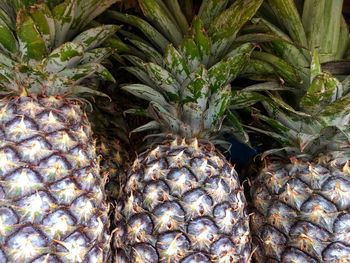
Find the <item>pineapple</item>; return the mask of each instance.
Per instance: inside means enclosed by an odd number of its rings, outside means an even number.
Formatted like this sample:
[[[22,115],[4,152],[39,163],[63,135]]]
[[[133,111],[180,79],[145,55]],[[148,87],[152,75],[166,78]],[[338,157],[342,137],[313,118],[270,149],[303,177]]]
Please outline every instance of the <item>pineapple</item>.
[[[112,52],[109,48],[97,48],[105,39],[116,32],[117,27],[112,25],[93,28],[78,34],[89,22],[112,4],[113,0],[98,1],[94,0],[81,1],[73,0],[59,1],[58,5],[49,7],[42,1],[22,1],[2,0],[0,6],[0,162],[0,262],[106,262],[109,254],[108,215],[108,207],[104,200],[103,181],[99,175],[99,168],[90,125],[81,106],[85,100],[82,95],[103,95],[89,86],[82,84],[85,79],[99,76],[108,80],[114,80],[112,76],[99,62]]]
[[[270,150],[265,153],[264,166],[257,177],[252,182],[251,194],[253,202],[254,212],[251,222],[251,226],[254,243],[257,247],[254,258],[259,262],[350,262],[350,243],[349,239],[350,223],[350,202],[349,129],[349,77],[342,83],[328,73],[321,72],[316,51],[313,63],[313,73],[310,77],[310,85],[305,95],[301,98],[299,111],[295,111],[277,97],[272,96],[274,102],[263,102],[269,116],[255,112],[255,117],[268,125],[262,129],[252,128],[274,138],[283,147]]]
[[[251,251],[249,221],[246,211],[246,201],[237,173],[232,165],[219,153],[213,144],[220,141],[220,130],[225,110],[230,101],[231,89],[230,83],[239,73],[247,62],[254,45],[250,44],[236,45],[234,41],[239,29],[252,17],[262,1],[239,0],[230,5],[227,1],[204,1],[193,20],[188,22],[177,1],[138,0],[140,7],[148,22],[140,17],[109,11],[108,16],[137,27],[145,34],[146,40],[128,32],[128,38],[133,45],[130,49],[136,51],[123,57],[134,65],[126,69],[137,76],[143,83],[126,85],[121,88],[138,97],[150,101],[147,112],[154,120],[138,128],[134,132],[149,130],[157,131],[154,135],[149,135],[149,148],[138,156],[129,170],[123,196],[118,203],[115,216],[116,226],[113,239],[115,251],[114,262],[249,262]]]
[[[254,212],[251,222],[251,230],[256,251],[254,257],[257,262],[350,262],[349,221],[350,212],[349,187],[349,154],[348,150],[349,132],[349,77],[335,76],[320,69],[322,63],[332,64],[332,60],[343,58],[349,42],[349,33],[341,13],[342,1],[320,1],[319,5],[314,5],[315,1],[269,0],[263,6],[260,14],[270,14],[268,21],[263,18],[257,18],[258,28],[251,27],[252,35],[262,26],[269,29],[258,37],[268,42],[261,44],[263,52],[254,52],[251,65],[265,65],[263,70],[259,67],[248,67],[246,72],[257,73],[258,78],[264,77],[270,68],[279,79],[279,83],[271,82],[260,84],[260,91],[266,86],[274,86],[279,92],[269,92],[265,100],[261,99],[263,94],[242,92],[242,98],[235,97],[232,104],[237,104],[241,99],[256,98],[263,101],[267,115],[253,110],[254,116],[265,125],[260,128],[251,128],[273,138],[281,146],[268,150],[262,157],[264,164],[258,176],[252,182],[251,194]]]

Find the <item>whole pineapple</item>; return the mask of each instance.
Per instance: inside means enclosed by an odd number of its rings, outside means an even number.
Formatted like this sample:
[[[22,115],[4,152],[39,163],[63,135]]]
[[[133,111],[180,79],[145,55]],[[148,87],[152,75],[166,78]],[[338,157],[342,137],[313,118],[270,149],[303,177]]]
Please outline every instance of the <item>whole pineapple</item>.
[[[349,202],[347,196],[349,191],[348,168],[348,104],[349,76],[344,80],[344,76],[333,76],[326,72],[322,72],[320,63],[326,63],[321,67],[336,73],[336,68],[331,68],[332,60],[342,59],[349,44],[349,31],[341,12],[342,1],[320,1],[268,0],[262,5],[258,17],[252,21],[256,23],[248,29],[253,34],[242,36],[241,40],[254,39],[259,42],[262,51],[254,51],[245,73],[257,79],[269,77],[278,78],[279,83],[270,82],[257,85],[262,90],[268,87],[275,87],[276,91],[270,92],[264,103],[268,116],[255,112],[255,117],[266,124],[260,131],[273,138],[279,143],[281,149],[272,149],[263,154],[264,166],[259,175],[252,183],[251,195],[253,200],[254,213],[251,222],[251,227],[254,243],[257,247],[254,258],[258,262],[350,262],[349,238],[347,233],[349,229]],[[262,94],[255,92],[247,93],[241,91],[241,99],[238,93],[234,98],[233,105],[251,98],[262,100]]]
[[[42,1],[7,1],[0,1],[0,89],[1,93],[0,108],[0,262],[106,262],[109,253],[108,218],[108,207],[104,201],[103,181],[99,175],[99,168],[90,125],[81,107],[83,100],[82,94],[100,94],[90,87],[82,84],[84,79],[98,76],[110,80],[114,80],[107,70],[98,63],[112,51],[107,48],[97,48],[101,42],[117,30],[116,26],[103,26],[87,30],[77,35],[94,17],[98,15],[115,1],[109,0],[104,1],[90,0],[84,1],[70,0],[62,1],[51,9]]]
[[[134,131],[161,130],[161,133],[150,137],[151,148],[139,155],[129,170],[122,198],[116,209],[116,217],[117,227],[114,232],[115,262],[250,262],[251,246],[245,197],[235,169],[213,146],[218,136],[225,110],[230,101],[231,89],[230,83],[239,73],[246,63],[254,46],[250,44],[238,45],[233,44],[235,37],[242,25],[248,21],[260,5],[262,1],[235,1],[232,5],[225,1],[204,1],[190,27],[177,1],[166,1],[162,3],[158,1],[139,0],[140,9],[151,24],[140,18],[115,12],[108,13],[111,17],[136,26],[147,36],[147,42],[128,33],[128,37],[138,51],[124,57],[135,65],[127,69],[134,74],[145,84],[124,85],[124,90],[149,101],[148,113],[154,120]]]
[[[275,102],[263,102],[270,117],[258,113],[254,116],[267,124],[261,132],[273,137],[281,145],[281,149],[273,149],[267,152],[264,161],[264,166],[257,178],[253,181],[251,191],[255,211],[252,217],[251,224],[254,243],[257,247],[254,258],[259,262],[350,262],[350,241],[349,237],[350,225],[350,206],[349,125],[349,78],[342,83],[327,73],[322,73],[315,54],[315,60],[311,82],[306,94],[301,98],[299,112],[287,107],[278,97],[272,97]]]

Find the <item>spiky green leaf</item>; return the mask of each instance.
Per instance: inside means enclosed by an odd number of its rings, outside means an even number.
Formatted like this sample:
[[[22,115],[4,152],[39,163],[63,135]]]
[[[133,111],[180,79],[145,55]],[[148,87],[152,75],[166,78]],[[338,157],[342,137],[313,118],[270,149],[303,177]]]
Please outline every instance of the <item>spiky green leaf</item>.
[[[54,73],[59,72],[64,69],[67,68],[71,68],[75,66],[80,62],[83,57],[84,53],[84,49],[82,45],[75,43],[71,42],[67,42],[64,44],[59,46],[58,48],[51,52],[47,59],[45,61],[44,66],[45,64],[45,69],[47,72]]]
[[[45,42],[40,34],[34,21],[26,11],[22,10],[18,12],[17,20],[16,29],[21,55],[24,59],[31,60],[41,60],[46,56],[47,52],[46,46]]]
[[[161,93],[150,87],[143,84],[132,84],[130,85],[126,85],[122,87],[122,89],[134,95],[135,96],[148,101],[151,102],[153,101],[166,108],[168,105],[167,101]]]

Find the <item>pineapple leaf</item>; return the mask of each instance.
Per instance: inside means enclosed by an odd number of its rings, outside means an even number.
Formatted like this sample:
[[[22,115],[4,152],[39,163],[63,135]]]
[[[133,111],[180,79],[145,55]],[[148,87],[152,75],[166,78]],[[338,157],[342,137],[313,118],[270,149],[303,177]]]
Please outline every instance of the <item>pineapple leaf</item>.
[[[344,56],[350,43],[349,30],[348,26],[344,18],[344,17],[341,18],[340,31],[338,41],[338,45],[337,50],[335,55],[335,59],[339,59],[344,58]]]
[[[294,110],[294,109],[281,99],[275,96],[271,93],[267,91],[266,93],[267,93],[274,103],[275,103],[284,109],[297,115],[303,117],[312,117],[312,116],[306,113],[299,111]]]
[[[119,28],[118,26],[112,25],[102,25],[104,26],[95,27],[87,30],[83,32],[76,37],[74,39],[72,42],[82,45],[85,51],[88,51],[95,48],[103,43],[106,39],[114,34]]]
[[[204,0],[201,5],[198,14],[199,18],[203,21],[204,28],[208,28],[210,25],[219,14],[221,14],[226,7],[229,1],[227,0]]]
[[[34,21],[26,11],[20,10],[18,14],[17,19],[16,30],[22,57],[28,60],[41,60],[46,56],[47,52],[46,46],[44,41],[38,30],[36,25]]]
[[[139,4],[141,9],[143,13],[156,27],[163,34],[173,43],[177,45],[181,43],[183,36],[181,30],[176,22],[165,5],[156,0],[139,0]]]
[[[148,73],[142,69],[137,67],[123,67],[123,69],[124,69],[133,75],[143,83],[147,85],[148,86],[152,86],[156,85],[151,79]]]
[[[268,91],[266,90],[275,91],[279,91],[277,90],[284,91],[298,91],[294,88],[288,87],[280,85],[279,83],[275,81],[270,81],[272,82],[267,82],[255,84],[247,87],[241,90],[241,92],[245,92],[250,91],[248,92],[257,91]]]
[[[45,70],[50,73],[56,73],[61,71],[66,68],[71,68],[75,66],[80,62],[83,57],[84,53],[84,47],[81,45],[76,43],[70,42],[66,42],[58,47],[57,49],[53,50],[44,63]]]
[[[303,24],[296,6],[294,0],[268,0],[268,2],[278,20],[287,30],[289,34],[293,40],[296,44],[303,47],[307,47],[308,45],[306,34],[304,30]]]
[[[56,34],[55,37],[55,45],[53,46],[58,46],[64,43],[67,37],[69,31],[73,23],[73,20],[77,12],[78,7],[77,6],[77,1],[69,0],[65,0],[65,1],[55,7],[52,11],[55,21]]]
[[[5,22],[0,18],[0,50],[8,54],[16,54],[18,50],[18,44],[16,39],[11,30]]]
[[[175,76],[179,83],[181,83],[188,77],[190,72],[187,64],[185,59],[179,52],[171,43],[167,48],[165,52],[164,59],[164,65],[166,65],[167,66],[169,71]]]
[[[101,63],[113,53],[113,49],[111,48],[96,48],[92,50],[84,53],[83,57],[81,59],[79,64],[96,63]]]
[[[272,54],[267,53],[265,52],[261,52],[253,51],[252,54],[252,58],[256,59],[261,60],[268,63],[274,68],[275,72],[286,84],[286,85],[291,86],[300,86],[300,84],[304,82],[303,81],[297,73],[295,68],[284,60]],[[307,81],[309,81],[308,78]]]
[[[221,120],[227,108],[230,103],[231,95],[231,87],[230,85],[226,85],[226,86],[220,89],[210,97],[209,102],[209,106],[205,112],[204,113],[204,129],[213,130],[214,130],[215,126],[219,124],[218,122]]]
[[[165,92],[169,97],[170,99],[174,98],[174,99],[178,100],[179,92],[180,87],[176,80],[168,71],[161,67],[157,64],[151,63],[147,63],[146,65],[145,63],[145,68],[151,80],[157,85],[160,90]]]
[[[231,133],[233,133],[234,137],[240,141],[240,142],[248,144],[249,142],[249,136],[243,127],[243,126],[237,115],[233,112],[234,111],[229,110],[225,113],[227,114],[227,118],[231,125]]]
[[[182,113],[183,114],[182,118],[186,124],[190,126],[192,135],[193,136],[197,137],[200,132],[201,132],[202,128],[203,112],[202,107],[196,103],[190,102],[188,102],[183,104]]]
[[[124,14],[114,11],[110,10],[106,12],[106,16],[112,19],[114,19],[120,21],[124,23],[127,23],[138,28],[155,46],[164,52],[167,46],[170,42],[160,33],[152,26],[147,22],[140,18],[135,16]]]
[[[194,40],[190,38],[185,38],[182,42],[180,48],[181,53],[182,53],[187,60],[187,64],[189,65],[189,68],[191,71],[197,68],[199,65],[201,61],[201,57],[197,46]]]
[[[197,70],[191,74],[189,78],[181,85],[183,85],[182,90],[182,96],[183,102],[193,102],[197,103],[200,108],[201,108],[203,112],[207,107],[207,102],[209,94],[209,84],[208,73],[204,66],[203,65],[197,68]]]
[[[130,43],[131,42],[144,53],[145,57],[151,61],[152,62],[157,64],[162,65],[163,61],[163,57],[157,50],[150,46],[140,41],[130,39]]]
[[[324,109],[319,115],[320,119],[328,126],[335,126],[341,129],[348,126],[350,122],[350,95],[348,94],[330,104],[326,107]]]
[[[183,12],[182,11],[180,6],[178,0],[164,0],[165,3],[171,14],[173,14],[175,19],[181,30],[183,35],[184,35],[187,33],[189,26],[189,25]]]
[[[89,64],[85,64],[81,66],[70,69],[65,69],[57,73],[58,76],[65,77],[69,78],[69,79],[74,81],[78,84],[82,82],[84,80],[95,75],[96,75],[107,81],[115,82],[115,80],[111,73],[103,66],[100,64],[95,63],[91,63]]]
[[[201,20],[197,18],[195,18],[192,25],[192,34],[201,57],[201,60],[202,64],[207,65],[209,59],[211,47],[211,42],[204,28],[204,26]]]
[[[169,107],[169,105],[163,95],[154,89],[148,86],[141,84],[133,84],[129,85],[126,85],[121,88],[139,98],[144,99],[151,102],[155,102],[165,108]]]
[[[240,46],[232,51],[228,54],[226,59],[222,60],[210,68],[208,71],[209,78],[211,86],[210,88],[212,92],[215,92],[223,86],[227,84],[233,80],[244,68],[249,58],[250,53],[253,51],[254,46],[250,43],[247,43]]]
[[[328,74],[324,73],[319,75],[314,78],[305,95],[300,102],[300,106],[307,112],[313,115],[317,114],[319,112],[332,102],[333,102],[342,96],[343,90],[342,84],[335,78],[334,78]]]
[[[244,24],[250,20],[254,16],[256,12],[259,8],[263,1],[261,0],[236,0],[230,7],[226,9],[217,16],[215,18],[211,23],[209,27],[209,33],[212,37],[214,43],[220,43],[219,47],[227,48],[232,43],[227,43],[226,39],[234,38]],[[221,52],[215,52],[217,54]]]
[[[57,46],[63,43],[74,36],[90,23],[93,19],[99,15],[104,11],[110,6],[118,0],[88,0],[84,1],[78,0],[66,0],[57,6],[52,10],[55,19],[57,31],[55,45]]]
[[[270,32],[267,34],[273,34],[280,38],[270,42],[270,44],[274,52],[291,64],[297,67],[309,67],[310,55],[306,51],[305,47],[301,46],[296,43],[294,43],[292,39],[280,29],[266,20],[262,18],[256,18],[251,21],[256,24],[254,25],[266,27]],[[262,41],[258,39],[259,44]]]
[[[321,65],[320,63],[318,51],[315,48],[312,53],[312,59],[310,67],[310,84],[312,83],[315,78],[316,77],[322,73]]]
[[[237,91],[233,90],[232,93],[231,97],[230,108],[231,110],[240,109],[244,108],[249,107],[257,103],[266,99],[265,96],[257,92],[253,92]]]
[[[1,3],[0,5],[0,19],[1,23],[4,23],[8,28],[9,29],[13,31],[15,31],[15,26],[13,22],[14,19],[11,18],[11,15],[6,12],[1,6]]]
[[[43,3],[43,4],[31,6],[29,10],[30,15],[33,20],[35,23],[36,27],[45,43],[46,47],[46,48],[49,52],[54,44],[55,36],[55,22],[52,14],[51,11],[46,4]]]
[[[84,94],[97,96],[109,98],[107,99],[111,100],[109,96],[101,92],[84,86],[76,85],[72,87],[69,87],[69,92],[72,94],[78,95],[79,94]],[[59,94],[62,94],[62,92],[59,92]]]
[[[158,122],[154,121],[151,121],[141,126],[134,129],[130,132],[130,136],[133,133],[143,132],[145,131],[152,130],[156,130],[160,129],[160,126]]]
[[[174,117],[174,115],[170,113],[160,104],[155,101],[151,101],[149,105],[148,110],[150,114],[155,120],[155,121],[161,125],[161,126],[166,127],[166,130],[169,130],[176,134],[180,131],[180,127],[184,125],[181,121]]]

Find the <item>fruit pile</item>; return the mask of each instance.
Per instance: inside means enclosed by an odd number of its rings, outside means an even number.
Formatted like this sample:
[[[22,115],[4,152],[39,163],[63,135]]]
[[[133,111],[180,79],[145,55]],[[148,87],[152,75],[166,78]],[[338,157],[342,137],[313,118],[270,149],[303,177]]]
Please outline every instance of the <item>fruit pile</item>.
[[[342,13],[343,0],[56,0],[1,0],[0,5],[0,263],[113,263],[207,263],[279,262],[283,263],[350,262],[350,46],[349,28]]]

